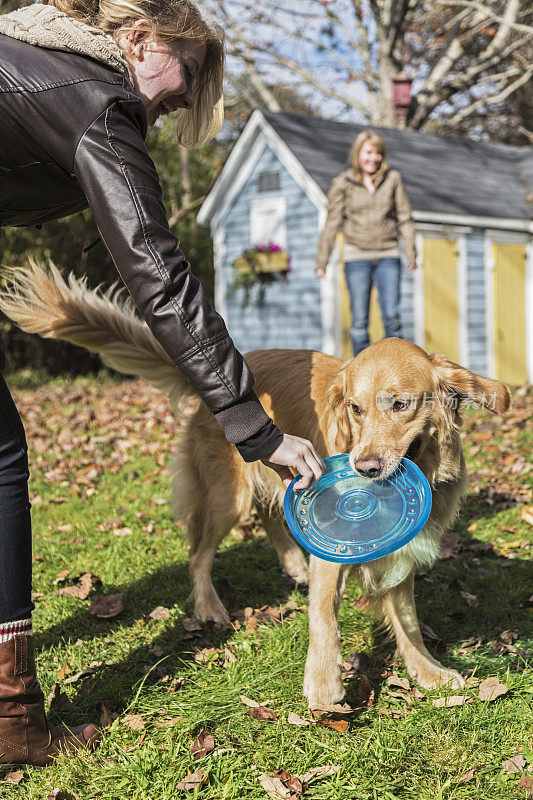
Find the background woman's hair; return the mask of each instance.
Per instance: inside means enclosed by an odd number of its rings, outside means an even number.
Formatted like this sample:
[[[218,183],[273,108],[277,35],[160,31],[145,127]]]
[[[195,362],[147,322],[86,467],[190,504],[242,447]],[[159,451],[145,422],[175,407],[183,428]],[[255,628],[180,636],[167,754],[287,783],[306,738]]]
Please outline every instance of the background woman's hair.
[[[88,24],[97,27],[116,38],[120,31],[127,31],[129,26],[137,19],[145,19],[149,22],[154,37],[164,40],[194,40],[206,44],[206,56],[202,67],[193,84],[194,104],[191,109],[180,109],[176,111],[178,140],[187,147],[195,146],[212,137],[219,131],[223,121],[224,34],[221,28],[208,24],[202,17],[198,9],[191,0],[40,0],[46,4],[52,5],[70,16]]]
[[[383,156],[380,168],[370,177],[375,184],[379,179],[388,169],[388,164],[386,158],[386,149],[383,139],[374,131],[367,129],[359,134],[356,138],[352,146],[349,158],[349,164],[353,170],[355,176],[362,181],[362,175],[359,163],[359,155],[362,147],[367,141]]]

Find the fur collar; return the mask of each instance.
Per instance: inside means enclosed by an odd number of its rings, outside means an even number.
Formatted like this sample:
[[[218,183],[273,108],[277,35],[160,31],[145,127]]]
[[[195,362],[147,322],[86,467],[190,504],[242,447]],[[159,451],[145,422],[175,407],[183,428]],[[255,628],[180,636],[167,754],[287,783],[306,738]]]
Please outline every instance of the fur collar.
[[[69,16],[55,7],[36,3],[19,9],[9,14],[0,15],[0,33],[36,46],[70,52],[90,57],[120,72],[133,84],[132,76],[127,62],[121,49],[112,37],[101,30]]]

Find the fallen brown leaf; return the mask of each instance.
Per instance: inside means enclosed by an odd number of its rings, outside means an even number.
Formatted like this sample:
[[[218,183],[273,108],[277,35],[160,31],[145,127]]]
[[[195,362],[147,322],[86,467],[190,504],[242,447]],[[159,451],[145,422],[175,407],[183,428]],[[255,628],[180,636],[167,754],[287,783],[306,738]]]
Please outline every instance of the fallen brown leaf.
[[[350,654],[346,660],[344,660],[342,665],[346,677],[351,678],[355,677],[367,671],[370,665],[370,659],[366,653],[354,651]]]
[[[524,506],[521,513],[521,520],[525,521],[531,525],[533,525],[533,506]]]
[[[71,571],[70,569],[64,569],[57,574],[56,577],[53,582],[53,585],[57,585],[60,583],[64,582],[67,578]]]
[[[8,784],[19,784],[24,777],[24,773],[21,769],[17,771],[11,772],[4,778],[4,782]]]
[[[258,708],[262,705],[261,704],[254,700],[244,695],[240,694],[239,693],[239,697],[243,703],[247,706],[251,708]]]
[[[197,662],[209,665],[218,662],[222,654],[220,648],[210,647],[205,647],[207,648],[202,648],[196,651],[194,658]]]
[[[143,714],[130,714],[124,716],[120,718],[120,724],[125,726],[135,731],[143,731],[146,725],[143,718]]]
[[[405,701],[409,706],[413,704],[413,700],[410,694],[406,694],[405,692],[398,692],[389,690],[384,693],[387,696],[399,698]]]
[[[113,723],[119,716],[118,712],[115,712],[105,700],[100,703],[100,723],[101,727],[105,728],[109,728]]]
[[[69,702],[67,695],[63,692],[61,690],[59,683],[54,683],[51,691],[48,697],[49,709],[57,711],[67,706]]]
[[[378,715],[383,716],[387,716],[393,718],[401,718],[406,716],[406,713],[397,709],[394,709],[382,707],[377,710]]]
[[[162,682],[165,682],[170,681],[170,683],[167,690],[169,692],[173,692],[182,689],[185,683],[185,676],[180,676],[171,680],[169,675],[162,678]]]
[[[346,702],[345,703],[314,705],[310,706],[309,709],[312,715],[316,719],[326,714],[329,715],[349,715],[357,711]]]
[[[533,776],[522,775],[518,783],[519,788],[524,789],[532,795],[533,795]]]
[[[267,774],[263,774],[257,777],[263,789],[271,800],[287,800],[290,798],[291,792],[282,782],[279,778],[273,777]]]
[[[455,783],[464,783],[468,782],[474,778],[474,770],[475,769],[471,768],[455,781]]]
[[[287,788],[297,796],[301,795],[305,789],[305,786],[297,776],[293,775],[286,770],[281,770],[273,774],[275,778],[279,778],[285,786]]]
[[[200,759],[212,752],[215,748],[215,744],[214,737],[210,734],[206,733],[203,729],[195,739],[191,748],[191,753],[194,760]]]
[[[374,704],[375,696],[375,691],[367,676],[363,674],[360,679],[357,691],[358,699],[360,704],[369,708]]]
[[[424,623],[419,623],[419,627],[425,644],[430,647],[441,653],[447,650],[448,646],[437,633],[436,634],[430,626]]]
[[[450,585],[451,588],[458,588],[462,597],[463,597],[469,606],[478,606],[478,600],[477,596],[473,593],[471,588],[464,582],[458,579],[454,579]]]
[[[483,641],[482,637],[470,637],[460,641],[460,646],[457,650],[457,654],[471,654],[481,646]]]
[[[492,701],[508,692],[508,687],[500,683],[498,677],[489,677],[481,682],[479,686],[479,699],[483,701]]]
[[[389,686],[395,686],[400,688],[406,691],[409,691],[411,687],[408,679],[400,677],[394,673],[386,679]]]
[[[250,708],[248,713],[252,717],[259,720],[266,721],[278,721],[278,717],[274,711],[264,706],[260,706],[256,708]]]
[[[452,696],[437,698],[431,701],[434,707],[447,707],[445,708],[460,706],[464,704],[468,699],[466,695],[455,695],[457,696]]]
[[[54,788],[46,800],[74,800],[73,795],[66,791],[59,788]]]
[[[69,685],[74,683],[81,679],[93,674],[95,670],[92,668],[87,668],[79,672],[66,678],[64,682],[65,685]]]
[[[312,722],[300,716],[293,712],[289,712],[287,720],[289,724],[295,725],[301,727],[306,727],[313,723]]]
[[[72,674],[73,670],[72,669],[68,664],[64,664],[59,670],[57,674],[57,679],[60,681],[64,680],[68,675]]]
[[[63,587],[53,593],[59,595],[73,596],[83,600],[87,598],[92,591],[102,587],[102,582],[99,576],[93,575],[90,573],[84,573],[73,579],[72,585]]]
[[[512,773],[517,773],[523,771],[526,765],[526,761],[522,754],[518,754],[508,759],[502,763],[502,768],[506,771]]]
[[[181,791],[191,791],[197,788],[199,788],[204,781],[206,776],[205,770],[199,770],[187,775],[180,781],[176,785],[175,789]]]
[[[158,606],[152,610],[147,616],[152,619],[159,620],[167,619],[170,617],[171,613],[169,609],[162,606]]]
[[[326,766],[318,767],[314,768],[302,775],[298,776],[300,780],[304,783],[308,783],[314,778],[319,778],[334,774],[340,771],[341,767],[338,765],[324,765]]]
[[[105,596],[101,595],[95,596],[89,608],[89,613],[98,618],[106,619],[113,618],[119,615],[124,609],[122,594],[117,593]]]
[[[202,630],[203,627],[201,622],[196,618],[193,617],[189,618],[183,618],[181,621],[184,628],[188,631],[193,631]]]
[[[444,614],[441,618],[442,622],[455,622],[453,623],[459,622],[463,622],[466,618],[466,614],[463,612],[453,612]]]
[[[318,719],[318,724],[324,727],[334,730],[339,733],[344,733],[348,730],[349,724],[348,719],[337,719],[325,716]]]
[[[120,528],[116,528],[113,532],[114,535],[119,538],[123,538],[125,537],[133,534],[133,530],[129,527],[124,527]]]

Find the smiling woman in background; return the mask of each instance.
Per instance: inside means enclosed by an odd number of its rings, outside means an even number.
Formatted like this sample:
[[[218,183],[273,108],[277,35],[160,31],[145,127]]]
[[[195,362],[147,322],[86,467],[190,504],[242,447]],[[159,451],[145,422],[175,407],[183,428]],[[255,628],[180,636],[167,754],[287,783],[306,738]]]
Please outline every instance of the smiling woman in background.
[[[354,356],[370,344],[368,332],[371,283],[376,285],[386,337],[401,337],[399,309],[401,267],[398,240],[401,235],[409,273],[416,268],[415,239],[415,226],[411,213],[411,207],[399,172],[388,169],[384,143],[381,137],[373,131],[368,130],[360,133],[353,144],[349,160],[350,168],[334,179],[328,195],[327,219],[318,245],[315,270],[318,277],[324,277],[337,232],[342,229],[345,237],[344,246],[345,273],[352,313],[351,337]]]
[[[254,378],[229,336],[225,323],[209,303],[169,228],[156,169],[144,145],[147,129],[162,115],[176,112],[178,140],[191,147],[216,134],[222,121],[223,36],[205,23],[191,0],[52,0],[47,4],[36,3],[0,18],[0,225],[37,225],[90,207],[103,240],[138,309],[163,348],[192,385],[246,461],[265,460],[288,484],[291,466],[302,474],[301,489],[323,472],[323,462],[308,441],[281,433],[264,411],[254,391]],[[14,762],[44,766],[62,751],[71,751],[97,742],[101,734],[93,724],[70,729],[50,728],[45,717],[42,691],[36,678],[31,617],[31,533],[26,440],[22,423],[7,387],[0,374],[0,764]]]

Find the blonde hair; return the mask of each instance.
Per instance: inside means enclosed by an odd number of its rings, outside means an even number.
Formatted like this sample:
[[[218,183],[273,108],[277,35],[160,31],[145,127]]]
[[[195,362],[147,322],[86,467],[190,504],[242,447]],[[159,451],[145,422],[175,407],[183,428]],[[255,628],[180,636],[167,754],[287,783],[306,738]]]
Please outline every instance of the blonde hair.
[[[201,42],[206,45],[206,56],[201,69],[194,82],[194,106],[190,109],[179,109],[174,113],[177,117],[177,133],[179,142],[187,147],[194,147],[211,138],[219,131],[223,121],[223,99],[224,37],[222,29],[208,24],[202,17],[198,9],[191,0],[41,0],[45,4],[52,5],[68,15],[85,23],[98,28],[116,38],[119,33],[127,29],[136,19],[145,19],[149,22],[153,36],[162,40],[189,40]]]
[[[349,158],[349,164],[353,170],[355,177],[362,181],[362,175],[359,163],[359,157],[360,151],[363,145],[368,142],[383,156],[380,168],[370,177],[374,183],[388,170],[388,164],[386,158],[386,149],[383,139],[374,131],[368,129],[360,133],[356,138],[352,146]]]

